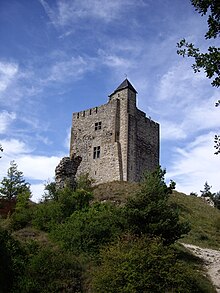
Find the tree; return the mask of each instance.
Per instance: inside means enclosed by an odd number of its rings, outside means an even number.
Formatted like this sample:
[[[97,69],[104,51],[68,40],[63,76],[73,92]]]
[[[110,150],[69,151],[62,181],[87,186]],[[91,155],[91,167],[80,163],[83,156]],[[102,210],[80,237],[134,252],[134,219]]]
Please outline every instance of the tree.
[[[209,46],[207,53],[201,53],[199,48],[196,48],[193,43],[189,43],[184,39],[177,43],[179,50],[176,52],[180,55],[194,58],[195,62],[192,66],[195,72],[200,72],[201,69],[204,69],[208,78],[213,78],[212,85],[217,87],[220,86],[220,48],[213,46]],[[206,39],[217,38],[220,34],[220,11],[219,0],[191,0],[192,5],[196,8],[194,9],[203,16],[208,14],[208,30],[205,36]],[[220,100],[217,103],[219,106]]]
[[[194,44],[188,42],[183,38],[177,45],[178,48],[177,53],[183,56],[193,57],[195,62],[192,66],[195,73],[200,71],[202,68],[205,72],[207,77],[212,80],[211,84],[216,87],[220,87],[220,48],[215,46],[209,46],[206,53],[200,52],[200,49],[195,47]],[[216,38],[220,35],[220,9],[219,0],[191,0],[192,5],[196,8],[194,9],[203,16],[208,14],[208,19],[207,21],[208,25],[208,30],[205,35],[205,39],[209,39]],[[215,139],[214,139],[216,151],[215,154],[220,154],[220,135],[215,135]],[[215,105],[217,108],[220,104],[220,100],[218,100]]]
[[[3,149],[1,143],[0,146],[0,152],[3,152]],[[1,155],[0,157],[1,159]]]
[[[183,235],[188,233],[190,229],[188,223],[180,223],[178,210],[170,205],[168,201],[170,195],[175,187],[175,182],[171,181],[169,186],[166,185],[164,177],[166,172],[159,167],[154,172],[146,174],[139,193],[138,193],[133,197],[128,199],[128,201],[125,207],[128,224],[128,229],[133,233],[137,235],[147,234],[150,237],[160,237],[165,245],[173,243]]]
[[[218,193],[215,193],[213,200],[216,208],[219,209],[220,209],[220,191],[216,192]]]
[[[4,177],[2,181],[1,180],[0,194],[1,196],[6,198],[8,199],[17,198],[18,194],[25,192],[28,192],[30,197],[31,193],[30,188],[30,184],[24,181],[26,180],[23,177],[23,172],[19,171],[18,172],[18,167],[16,163],[13,161],[10,162],[10,167],[7,172],[7,177]]]
[[[215,194],[210,191],[212,187],[212,186],[209,185],[207,181],[206,181],[204,185],[204,190],[200,190],[202,198],[203,197],[210,197],[212,200]]]

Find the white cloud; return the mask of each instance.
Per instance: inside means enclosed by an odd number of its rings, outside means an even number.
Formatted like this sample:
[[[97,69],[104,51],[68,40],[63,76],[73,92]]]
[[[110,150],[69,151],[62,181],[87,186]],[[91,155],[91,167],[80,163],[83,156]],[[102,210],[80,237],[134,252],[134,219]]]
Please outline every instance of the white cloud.
[[[27,178],[29,178],[29,180],[46,180],[54,177],[55,168],[58,164],[61,158],[62,157],[53,156],[49,157],[45,156],[29,155],[25,155],[17,158],[16,161],[19,167]]]
[[[220,110],[214,106],[216,101],[217,101],[217,94],[212,96],[212,97],[208,99],[202,100],[196,105],[188,106],[186,110],[186,118],[184,122],[184,127],[186,131],[196,131],[208,129],[219,129],[220,121]]]
[[[213,186],[213,193],[220,190],[219,170],[220,160],[220,156],[214,155],[214,144],[213,139],[215,134],[211,132],[206,134],[199,136],[193,141],[186,146],[188,147],[174,149],[174,161],[169,169],[167,174],[167,178],[172,179],[177,182],[177,190],[187,193],[193,192],[197,192],[199,194],[200,190],[202,190],[205,182],[206,181]]]
[[[214,106],[219,94],[217,89],[211,87],[208,80],[202,75],[194,74],[191,68],[186,66],[188,64],[179,63],[168,70],[168,72],[162,76],[160,84],[159,83],[158,100],[159,106],[155,112],[159,118],[161,125],[162,138],[173,140],[180,139],[188,139],[193,135],[195,135],[205,130],[211,131],[212,130],[218,132],[220,121],[219,109]]]
[[[69,79],[80,79],[84,73],[89,71],[93,68],[94,64],[93,60],[89,58],[84,58],[80,56],[76,57],[73,57],[68,60],[64,61],[56,62],[52,67],[50,71],[49,76],[46,80],[46,82],[51,81],[58,81],[63,82],[61,81],[66,81]]]
[[[99,61],[103,64],[106,65],[115,69],[121,69],[126,70],[132,67],[133,65],[130,59],[122,57],[118,55],[109,53],[104,51],[104,50],[99,49],[98,54],[101,60]]]
[[[200,100],[200,93],[202,93],[203,83],[206,85],[205,81],[206,77],[202,73],[198,74],[193,73],[190,63],[185,60],[183,62],[179,62],[171,67],[161,78],[159,86],[158,99],[161,101],[165,100],[170,102],[174,99],[180,106],[192,100]]]
[[[119,17],[123,12],[128,10],[131,7],[136,6],[145,6],[144,1],[136,1],[135,3],[131,0],[83,0],[79,1],[69,0],[57,0],[57,7],[52,7],[44,0],[39,0],[48,16],[53,24],[57,27],[62,27],[71,25],[79,20],[89,18],[93,18],[101,20],[104,22],[109,22],[119,18]]]
[[[4,92],[10,84],[18,72],[18,64],[14,63],[6,62],[1,62],[0,60],[0,92]]]
[[[31,200],[35,202],[39,202],[42,198],[42,197],[44,194],[45,193],[44,190],[46,182],[47,181],[37,184],[32,184],[30,188],[32,193],[32,195]]]
[[[166,140],[172,140],[185,139],[187,136],[187,134],[181,124],[178,124],[174,122],[170,121],[160,121],[161,129],[161,133],[160,131],[161,137],[161,139]]]
[[[12,121],[16,119],[16,114],[13,112],[4,111],[0,112],[0,133],[2,134],[7,132],[7,129],[9,125],[10,125]]]
[[[12,157],[16,154],[20,155],[22,154],[29,153],[31,150],[24,142],[16,139],[12,139],[8,140],[4,139],[0,141],[3,147],[4,151],[4,158],[6,155],[6,157],[11,158],[12,161],[13,159]]]

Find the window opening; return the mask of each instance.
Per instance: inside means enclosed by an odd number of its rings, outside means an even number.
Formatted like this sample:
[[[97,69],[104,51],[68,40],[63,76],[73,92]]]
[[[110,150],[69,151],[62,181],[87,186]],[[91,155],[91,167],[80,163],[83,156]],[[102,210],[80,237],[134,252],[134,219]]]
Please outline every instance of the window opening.
[[[95,131],[101,129],[101,126],[102,122],[96,122],[95,125]]]
[[[94,147],[93,152],[93,159],[101,158],[100,157],[100,146],[96,146],[98,147]]]

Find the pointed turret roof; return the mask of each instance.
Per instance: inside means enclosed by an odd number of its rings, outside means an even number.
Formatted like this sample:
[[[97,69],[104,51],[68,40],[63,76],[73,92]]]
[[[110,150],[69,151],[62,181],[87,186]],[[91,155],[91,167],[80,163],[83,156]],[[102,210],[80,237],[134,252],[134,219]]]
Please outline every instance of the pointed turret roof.
[[[108,96],[111,96],[117,92],[127,88],[129,89],[135,93],[137,93],[137,92],[133,86],[132,85],[127,78],[117,87],[117,88],[113,93]]]

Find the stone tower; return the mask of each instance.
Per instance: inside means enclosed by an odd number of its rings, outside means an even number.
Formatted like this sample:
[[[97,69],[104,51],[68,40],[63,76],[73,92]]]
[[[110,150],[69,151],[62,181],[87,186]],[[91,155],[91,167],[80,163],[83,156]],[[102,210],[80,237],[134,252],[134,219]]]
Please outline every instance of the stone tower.
[[[82,157],[82,161],[77,171],[77,175],[88,173],[90,177],[94,179],[97,184],[116,180],[125,181],[139,181],[145,171],[151,171],[159,165],[159,124],[146,117],[146,114],[136,107],[136,97],[137,91],[126,78],[113,93],[109,95],[109,100],[106,104],[90,109],[73,114],[70,147],[70,157],[77,156]]]

